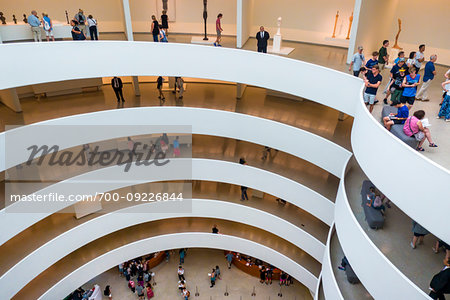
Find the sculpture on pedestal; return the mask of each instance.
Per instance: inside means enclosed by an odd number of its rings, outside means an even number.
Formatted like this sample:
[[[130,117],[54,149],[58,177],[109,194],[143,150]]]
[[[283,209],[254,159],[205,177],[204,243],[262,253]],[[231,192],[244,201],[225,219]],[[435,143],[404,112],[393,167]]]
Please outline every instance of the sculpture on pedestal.
[[[280,17],[278,17],[277,22],[277,32],[275,35],[273,39],[273,44],[272,51],[275,53],[279,53],[281,50],[281,40],[282,42],[281,33],[281,28],[282,18]]]
[[[339,16],[339,12],[338,10],[335,18],[335,22],[333,32],[332,38],[335,38],[336,28]]]
[[[404,48],[402,48],[398,45],[398,41],[399,35],[401,31],[401,19],[398,19],[398,28],[399,26],[398,32],[395,38],[395,43],[393,47],[393,48],[401,50]]]
[[[23,14],[24,20],[23,18],[23,22],[27,24],[28,22],[26,14]]]
[[[70,24],[68,16],[68,13],[66,9],[65,12],[67,24]]]
[[[13,13],[13,20],[14,24],[17,24],[17,20],[15,15]]]
[[[281,35],[281,25],[282,19],[280,16],[277,20],[277,26],[278,26],[276,35]]]
[[[6,19],[3,15],[3,12],[0,12],[0,20],[4,26],[6,23]]]
[[[349,19],[349,26],[348,33],[346,39],[349,40],[350,38],[350,34],[352,26],[353,18],[353,11]]]
[[[207,20],[207,0],[203,0],[204,8],[203,12],[204,26],[204,36],[203,40],[208,40],[207,33],[207,22],[206,24]]]

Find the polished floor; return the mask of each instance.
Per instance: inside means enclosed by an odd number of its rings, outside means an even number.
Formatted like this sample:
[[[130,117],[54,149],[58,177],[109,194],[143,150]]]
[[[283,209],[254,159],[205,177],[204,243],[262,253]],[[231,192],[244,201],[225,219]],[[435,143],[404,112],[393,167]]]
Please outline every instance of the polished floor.
[[[103,203],[103,208],[100,212],[78,219],[75,218],[73,213],[56,213],[35,224],[26,230],[11,239],[0,247],[0,275],[7,271],[27,255],[47,242],[65,232],[88,221],[107,213],[110,213],[122,208],[138,204],[137,202],[120,201],[118,202],[107,202]],[[275,197],[268,194],[264,194],[263,198],[251,198],[254,192],[250,189],[248,193],[250,201],[240,201],[240,187],[233,185],[222,183],[203,181],[192,181],[192,198],[217,200],[230,202],[255,208],[267,212],[284,219],[302,229],[316,238],[320,241],[325,244],[329,228],[326,224],[322,222],[308,213],[289,203],[284,205],[277,202]],[[151,183],[115,190],[120,194],[124,194],[132,192],[144,192],[152,190],[157,190],[162,183]],[[178,182],[173,182],[173,186]]]
[[[421,289],[427,293],[431,278],[442,269],[445,253],[435,254],[432,249],[437,239],[431,234],[425,236],[423,245],[418,245],[416,249],[412,249],[410,245],[413,236],[412,231],[412,219],[404,213],[392,203],[392,208],[387,209],[384,226],[382,230],[373,230],[368,227],[361,202],[361,198],[360,193],[362,185],[362,181],[368,179],[354,159],[352,160],[352,166],[347,175],[345,180],[348,199],[355,216],[363,229],[370,239],[389,260],[404,274]]]
[[[194,249],[188,249],[188,254],[183,265],[188,289],[191,293],[191,299],[205,300],[232,299],[241,300],[254,299],[259,300],[278,299],[277,295],[280,291],[280,287],[276,281],[271,285],[260,284],[258,278],[249,275],[232,266],[229,270],[224,257],[224,252],[220,250],[192,248]],[[177,289],[178,279],[176,272],[178,265],[177,251],[174,251],[169,262],[163,262],[159,265],[151,270],[156,274],[154,278],[157,284],[153,288],[155,295],[154,299],[182,299]],[[132,293],[128,287],[124,277],[120,277],[116,266],[94,278],[82,286],[86,290],[92,288],[93,284],[98,284],[103,288],[107,285],[111,285],[112,291],[113,299],[136,299],[136,295]],[[311,295],[308,289],[296,281],[288,287],[281,287],[282,299],[291,300],[307,300],[312,299]],[[217,280],[214,288],[210,288],[208,279],[206,275],[217,264],[221,271],[221,280]],[[250,296],[255,287],[256,296]],[[226,290],[230,294],[226,298],[224,295]],[[199,296],[195,296],[196,290],[199,292]]]
[[[203,218],[176,218],[176,219],[156,221],[130,227],[98,239],[75,251],[65,257],[53,265],[42,273],[22,289],[13,299],[36,299],[57,282],[77,268],[83,265],[93,259],[111,250],[139,240],[165,234],[184,232],[210,232],[212,225],[216,223],[222,234],[238,237],[253,241],[273,249],[278,252],[283,254],[303,266],[313,274],[318,277],[320,273],[321,265],[310,256],[293,245],[278,237],[265,231],[239,223],[222,220]]]

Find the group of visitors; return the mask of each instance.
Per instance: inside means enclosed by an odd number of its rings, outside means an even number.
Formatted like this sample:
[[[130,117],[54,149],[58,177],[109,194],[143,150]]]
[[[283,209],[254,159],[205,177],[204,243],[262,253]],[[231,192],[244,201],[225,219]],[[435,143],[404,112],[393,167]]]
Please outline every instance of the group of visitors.
[[[73,40],[86,40],[87,31],[86,26],[89,28],[89,34],[92,40],[98,40],[97,20],[91,15],[86,18],[82,9],[79,9],[78,13],[74,17],[70,22],[72,27],[71,32]],[[51,41],[49,40],[55,41],[53,30],[53,24],[50,18],[47,13],[42,13],[42,19],[39,19],[37,12],[33,10],[27,20],[30,26],[33,37],[35,42],[42,42],[41,33],[41,24],[46,35],[47,41]]]
[[[119,264],[119,274],[124,277],[128,284],[128,286],[131,292],[136,294],[140,300],[144,300],[146,295],[148,300],[154,297],[154,292],[152,287],[151,280],[154,275],[148,268],[148,261],[144,258],[138,258],[130,261]]]
[[[161,23],[159,23],[155,15],[152,15],[151,33],[152,33],[154,43],[155,42],[168,42],[167,36],[169,27],[168,24],[168,17],[167,13],[164,9],[162,12],[161,19]]]
[[[87,35],[86,25],[89,29],[89,34],[92,40],[98,40],[97,20],[90,15],[86,18],[82,9],[79,9],[79,12],[76,14],[71,22],[72,30],[72,34],[73,40],[85,40]]]
[[[51,41],[49,40],[55,41],[53,30],[53,24],[47,13],[42,13],[42,17],[40,20],[37,13],[34,9],[32,12],[31,10],[31,15],[28,16],[27,21],[30,26],[33,37],[35,42],[42,42],[41,31],[41,24],[43,28],[46,35],[46,37],[47,41]]]
[[[384,217],[386,211],[386,207],[391,208],[390,201],[387,197],[378,190],[375,187],[371,186],[367,195],[367,200],[366,205],[380,211]]]
[[[411,52],[408,60],[405,60],[405,51],[400,51],[389,73],[389,81],[386,86],[384,91],[385,95],[383,101],[387,106],[390,95],[390,105],[397,107],[397,113],[392,113],[382,119],[385,126],[389,131],[393,125],[398,124],[403,125],[403,133],[407,136],[415,138],[418,142],[417,151],[424,151],[423,144],[427,139],[430,147],[434,148],[438,146],[433,142],[429,127],[431,126],[427,118],[425,118],[425,111],[421,110],[415,111],[412,116],[409,115],[410,111],[416,100],[421,101],[429,101],[428,90],[432,81],[436,74],[435,63],[438,59],[436,54],[431,55],[429,60],[425,65],[423,79],[419,72],[425,60],[425,53],[426,46],[422,44],[417,52]],[[354,54],[349,70],[353,70],[353,75],[359,77],[362,73],[366,88],[364,92],[364,103],[369,106],[369,111],[372,112],[374,105],[378,102],[376,99],[377,92],[383,79],[380,73],[389,63],[389,55],[386,50],[389,45],[389,41],[385,40],[380,50],[372,53],[372,58],[366,62],[363,53],[363,46],[358,47],[358,52]],[[438,114],[437,118],[445,118],[446,121],[450,121],[450,98],[447,94],[450,89],[449,70],[446,74],[446,80],[442,85],[444,92],[440,110]],[[419,91],[417,87],[423,82]]]

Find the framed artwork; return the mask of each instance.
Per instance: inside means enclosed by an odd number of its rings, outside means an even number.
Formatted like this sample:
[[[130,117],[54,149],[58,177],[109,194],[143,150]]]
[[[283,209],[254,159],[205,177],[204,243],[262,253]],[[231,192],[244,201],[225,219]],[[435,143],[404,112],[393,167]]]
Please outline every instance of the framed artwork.
[[[162,14],[162,10],[166,10],[168,16],[169,22],[173,22],[176,21],[176,0],[156,0],[156,4],[157,18],[159,19]]]

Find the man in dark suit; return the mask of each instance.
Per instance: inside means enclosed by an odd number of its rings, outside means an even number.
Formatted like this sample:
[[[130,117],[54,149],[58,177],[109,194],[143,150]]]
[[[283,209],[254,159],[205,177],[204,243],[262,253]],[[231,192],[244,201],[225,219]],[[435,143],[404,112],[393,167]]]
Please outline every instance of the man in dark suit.
[[[263,25],[262,27],[261,25],[260,30],[256,35],[258,52],[268,53],[267,52],[267,46],[268,42],[267,42],[270,37],[269,33],[266,30],[265,32]]]
[[[122,91],[123,85],[122,80],[119,78],[115,76],[111,81],[111,85],[115,93],[117,98],[117,102],[121,102],[119,101],[125,102]]]

